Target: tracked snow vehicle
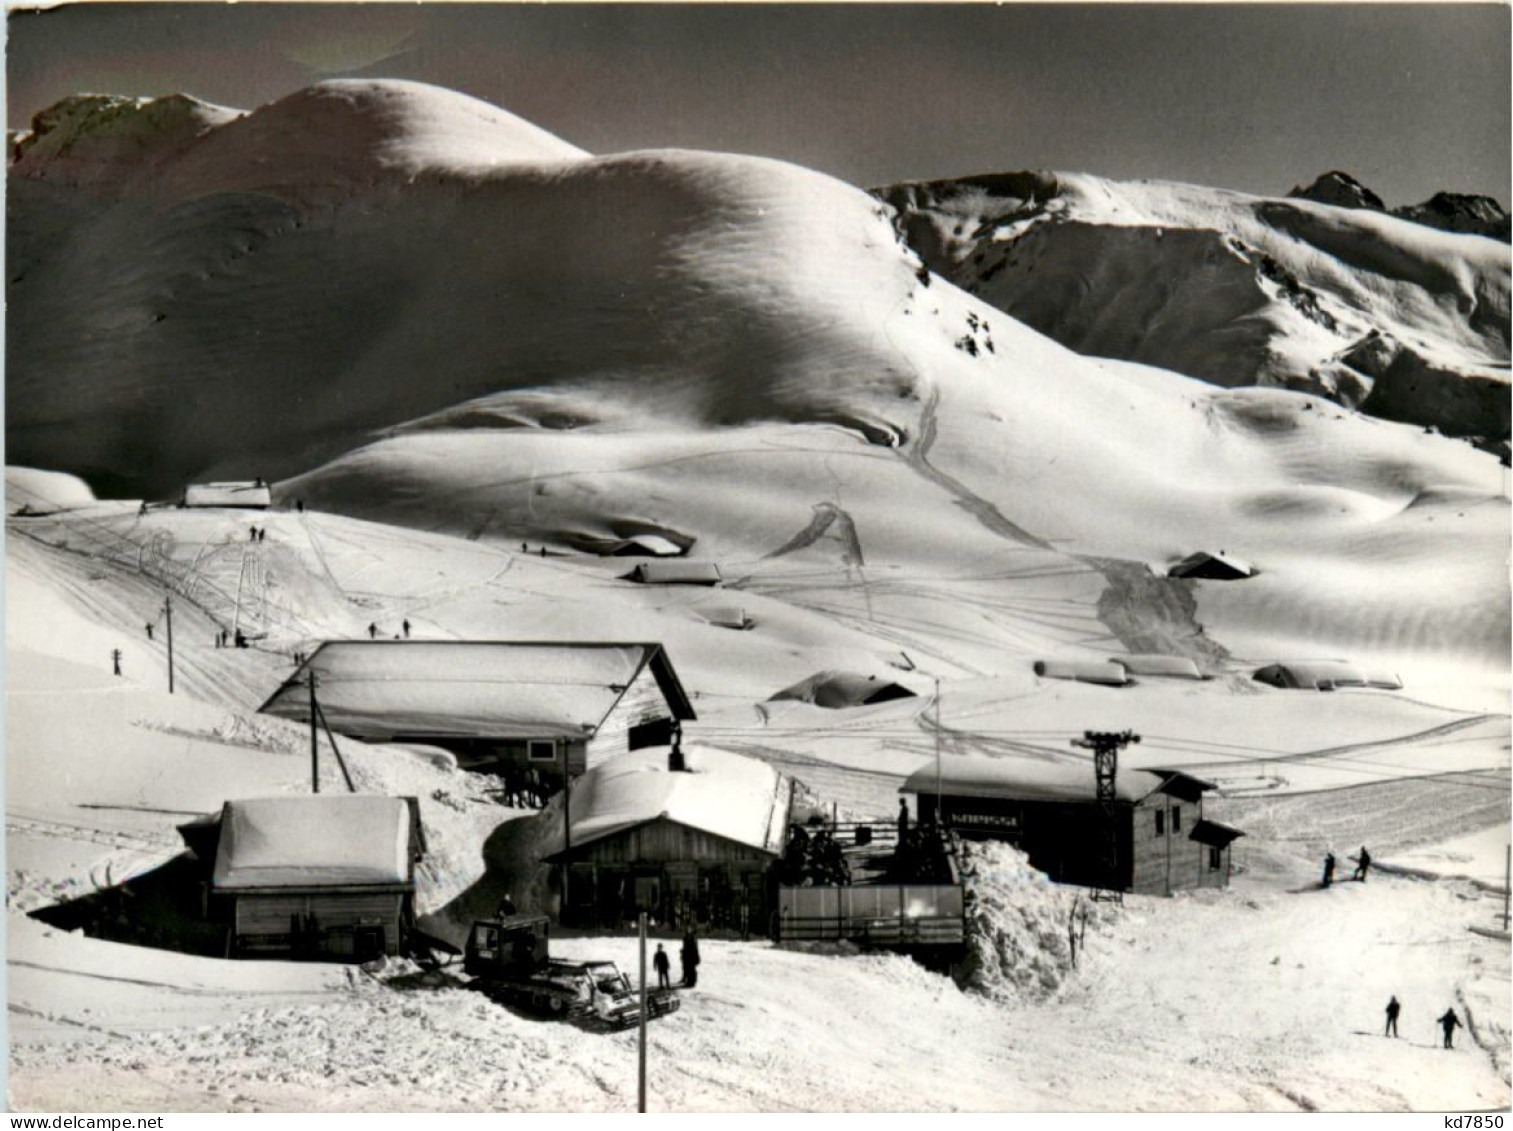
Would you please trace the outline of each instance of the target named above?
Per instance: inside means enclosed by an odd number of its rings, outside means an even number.
[[[589,1025],[617,1029],[636,1025],[640,1016],[640,996],[614,962],[561,960],[549,957],[549,920],[545,916],[519,915],[473,923],[464,953],[464,973],[475,980],[472,985],[504,1004]],[[673,990],[647,990],[648,1020],[677,1010],[681,1003]]]

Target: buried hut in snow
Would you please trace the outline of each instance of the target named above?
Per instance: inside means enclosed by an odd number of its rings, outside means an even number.
[[[1198,551],[1167,567],[1167,576],[1175,578],[1189,578],[1215,580],[1235,580],[1253,577],[1258,571],[1250,563],[1220,549],[1216,552]]]
[[[565,831],[559,814],[551,825],[544,861],[569,870],[567,916],[574,924],[616,926],[632,921],[643,910],[659,923],[698,923],[762,934],[771,915],[771,870],[785,849],[795,783],[763,761],[708,748],[679,746],[640,749],[597,766],[573,783]]]
[[[341,641],[324,643],[259,709],[267,714],[309,722],[309,679],[314,674],[319,711],[334,732],[368,742],[422,744],[450,750],[464,769],[510,775],[532,770],[552,791],[561,786],[564,762],[574,776],[628,751],[669,742],[676,724],[696,716],[664,648],[654,643],[411,641]]]
[[[717,563],[702,561],[656,559],[639,563],[623,579],[644,584],[661,585],[687,585],[718,586],[723,583],[723,577]]]
[[[272,506],[271,490],[261,479],[252,481],[219,482],[200,484],[192,484],[186,487],[181,505],[187,508],[228,508],[264,510]]]
[[[1402,681],[1395,673],[1364,670],[1342,660],[1279,662],[1264,666],[1253,673],[1253,680],[1279,688],[1330,691],[1340,688],[1372,688],[1397,691],[1403,687]]]
[[[362,960],[404,952],[413,920],[414,868],[426,850],[416,799],[352,794],[330,794],[226,801],[219,816],[180,826],[186,842],[208,871],[208,912],[227,923],[227,954],[231,956],[295,957]]]
[[[928,823],[939,813],[942,823],[962,838],[1005,840],[1027,853],[1030,864],[1056,882],[1146,894],[1166,894],[1183,889],[1227,886],[1230,872],[1230,845],[1242,832],[1203,817],[1203,794],[1215,786],[1179,770],[1117,768],[1114,802],[1107,812],[1097,799],[1094,769],[1090,763],[1053,762],[1021,757],[994,758],[971,756],[945,758],[938,768],[933,762],[909,777],[899,792],[915,794],[920,818]]]
[[[916,696],[916,692],[894,681],[854,672],[828,670],[817,673],[770,696],[768,702],[789,700],[809,703],[828,709],[841,709],[882,703]]]

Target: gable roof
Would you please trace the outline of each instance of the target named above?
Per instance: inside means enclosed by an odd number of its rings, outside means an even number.
[[[625,579],[647,584],[681,584],[720,585],[723,579],[717,563],[702,561],[692,561],[684,559],[659,559],[638,563]]]
[[[270,488],[265,484],[248,481],[220,482],[188,485],[184,495],[184,505],[188,507],[244,507],[265,508],[271,506],[272,501]]]
[[[411,806],[406,798],[364,795],[328,794],[227,801],[223,808],[211,886],[222,892],[256,888],[409,884],[411,880]]]
[[[949,756],[940,760],[939,787],[943,795],[998,798],[1014,800],[1095,802],[1096,784],[1092,761],[1054,761],[1020,757]],[[1213,784],[1172,769],[1137,769],[1120,766],[1115,779],[1116,800],[1135,804],[1159,790],[1185,798],[1199,796],[1203,790],[1215,788]],[[937,769],[933,761],[919,769],[907,779],[898,792],[930,795],[937,790]]]
[[[617,756],[592,769],[573,785],[569,819],[573,850],[662,819],[702,831],[777,856],[785,844],[793,785],[792,780],[761,760],[684,743],[682,748],[688,772],[671,772],[667,767],[669,747],[648,747]],[[553,840],[546,860],[562,854],[564,848],[560,816],[551,822]]]
[[[660,643],[421,641],[326,641],[258,710],[297,721],[309,720],[308,677],[314,672],[320,709],[335,732],[378,742],[395,737],[516,738],[589,737],[596,732],[632,683],[648,668],[677,720],[695,719],[689,699]]]
[[[915,697],[917,693],[902,684],[862,673],[832,670],[824,670],[771,695],[768,701],[796,700],[831,709],[840,709],[886,702],[903,698]]]
[[[1254,576],[1257,571],[1251,563],[1224,551],[1198,551],[1182,559],[1169,567],[1168,576],[1175,577],[1246,578]]]

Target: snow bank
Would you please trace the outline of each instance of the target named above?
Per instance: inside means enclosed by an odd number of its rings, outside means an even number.
[[[999,1002],[1017,1004],[1042,1000],[1055,994],[1073,975],[1074,969],[1068,925],[1075,906],[1080,934],[1083,908],[1087,909],[1089,926],[1095,930],[1102,917],[1085,890],[1058,886],[1029,865],[1026,854],[1003,842],[964,842],[962,873],[970,895],[967,916],[968,955],[956,976],[964,988]]]
[[[95,501],[95,496],[88,484],[78,477],[64,473],[23,467],[8,466],[5,473],[7,513],[14,514],[22,508],[44,512],[86,505]]]

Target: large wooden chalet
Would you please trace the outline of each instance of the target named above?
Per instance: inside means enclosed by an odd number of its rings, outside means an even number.
[[[303,722],[309,721],[309,679],[313,673],[320,710],[333,732],[369,742],[426,744],[452,750],[462,768],[500,773],[534,769],[552,787],[560,786],[563,767],[576,776],[628,751],[670,742],[676,724],[696,717],[666,651],[657,643],[382,641],[326,642],[260,707],[263,712]]]
[[[575,924],[615,926],[631,922],[644,910],[658,923],[693,922],[764,933],[774,905],[770,871],[785,849],[795,783],[763,761],[711,749],[682,747],[680,762],[667,747],[639,750],[595,767],[573,785],[566,829],[553,825],[556,841],[544,860],[569,869],[567,915]]]
[[[1230,845],[1242,832],[1203,817],[1203,795],[1215,785],[1176,769],[1119,769],[1115,779],[1116,798],[1108,810],[1096,799],[1093,765],[1019,758],[947,757],[938,768],[933,762],[909,777],[900,792],[915,795],[920,820],[940,820],[963,838],[1009,840],[1027,853],[1031,865],[1061,883],[1146,894],[1167,894],[1184,889],[1227,886],[1231,870]]]

